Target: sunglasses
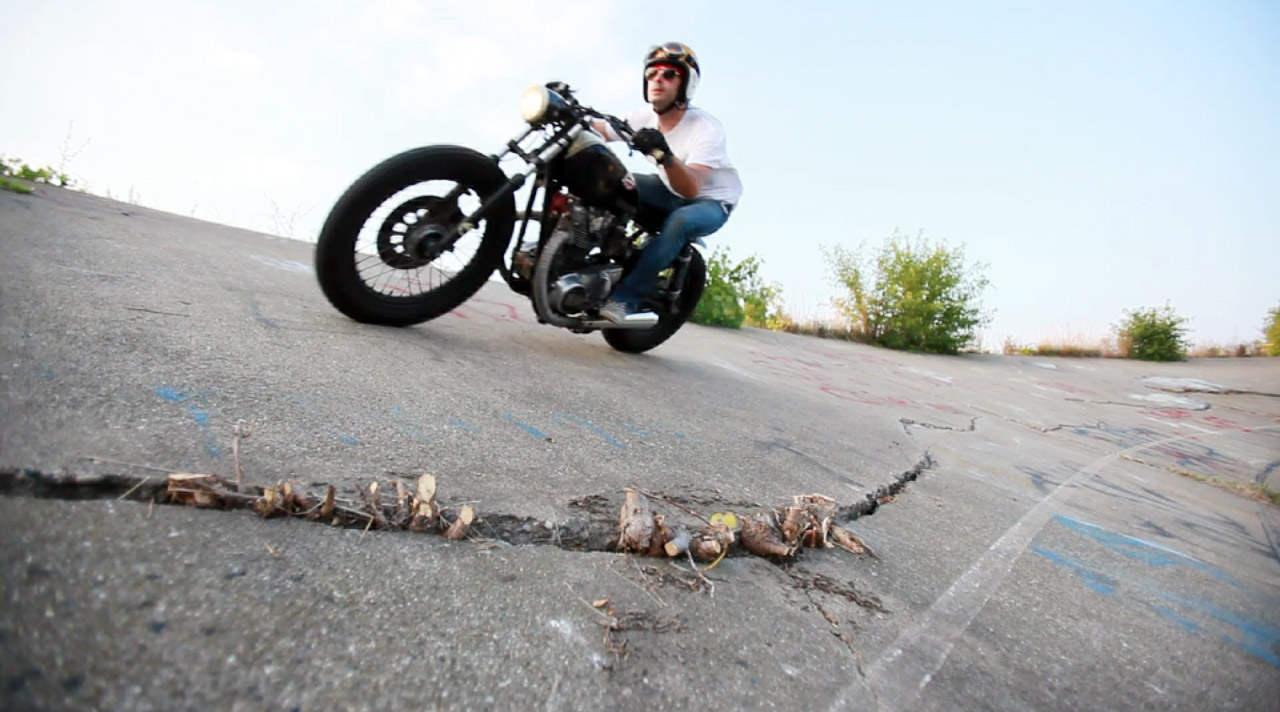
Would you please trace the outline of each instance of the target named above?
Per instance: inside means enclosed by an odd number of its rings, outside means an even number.
[[[681,74],[677,69],[668,67],[663,69],[656,68],[652,68],[645,72],[645,77],[647,81],[654,81],[660,76],[667,81],[671,81]]]

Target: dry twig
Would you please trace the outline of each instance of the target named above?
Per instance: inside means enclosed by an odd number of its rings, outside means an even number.
[[[151,476],[144,476],[142,479],[126,492],[120,495],[117,499],[122,500],[126,499],[130,495],[151,479]]]
[[[666,496],[653,494],[637,489],[641,494],[654,499],[658,499],[687,513],[697,518],[709,526],[710,521],[697,512],[677,502]]]
[[[233,427],[232,450],[236,479],[236,491],[241,491],[243,487],[243,472],[239,455],[239,447],[242,440],[249,438],[252,433],[253,425],[251,422],[246,426],[244,419],[238,419]]]
[[[82,456],[80,458],[92,461],[112,464],[123,465],[160,472],[169,473],[175,473],[179,471],[171,468],[161,468],[148,465],[116,460],[94,456]]]

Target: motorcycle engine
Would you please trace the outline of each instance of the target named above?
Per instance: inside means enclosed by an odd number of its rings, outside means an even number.
[[[556,311],[568,316],[580,315],[590,309],[598,307],[607,297],[622,274],[622,266],[594,265],[577,272],[565,274],[555,281],[550,290],[550,304]]]
[[[555,230],[571,232],[560,244],[559,254],[554,256],[559,276],[549,285],[549,300],[551,308],[564,315],[578,315],[597,307],[605,300],[622,275],[622,266],[612,258],[614,250],[606,249],[626,239],[617,217],[606,210],[588,207],[574,201],[570,209]]]

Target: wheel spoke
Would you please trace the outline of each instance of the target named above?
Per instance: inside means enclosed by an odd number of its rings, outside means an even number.
[[[431,241],[451,233],[463,216],[479,207],[479,198],[466,186],[450,181],[431,181],[402,189],[388,199],[367,218],[356,245],[355,267],[362,281],[372,290],[388,296],[417,297],[437,289],[466,267],[475,256],[483,233],[483,225],[457,241],[446,251],[429,261],[421,255],[431,252]],[[466,199],[468,205],[458,205],[456,199]]]
[[[316,243],[315,271],[325,298],[344,315],[361,322],[403,326],[419,323],[447,313],[482,288],[511,235],[515,210],[509,179],[490,157],[459,146],[428,146],[403,152],[388,159],[366,173],[346,191],[330,213]],[[492,200],[493,211],[472,230],[457,232],[466,216],[475,214],[485,200]]]

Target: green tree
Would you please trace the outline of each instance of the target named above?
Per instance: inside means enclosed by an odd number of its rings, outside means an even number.
[[[1125,311],[1125,317],[1115,328],[1121,350],[1129,358],[1152,361],[1175,361],[1184,360],[1189,343],[1186,338],[1186,318],[1179,316],[1168,303],[1159,309],[1148,307]]]
[[[744,325],[770,328],[780,317],[781,288],[775,284],[766,284],[759,274],[762,263],[757,256],[751,256],[738,263],[734,263],[727,248],[717,248],[707,260],[707,280],[703,295],[691,317],[692,321],[699,324],[739,328]]]
[[[1266,342],[1266,354],[1269,356],[1280,356],[1280,305],[1269,310],[1263,329]]]
[[[873,261],[863,258],[861,246],[853,250],[837,247],[823,250],[828,267],[838,285],[847,290],[847,296],[835,299],[837,309],[849,320],[855,338],[895,349],[953,354],[975,340],[978,329],[989,321],[980,304],[982,291],[990,284],[984,274],[986,266],[981,264],[967,265],[962,250],[926,240],[921,232],[913,239],[896,230],[885,242]]]

